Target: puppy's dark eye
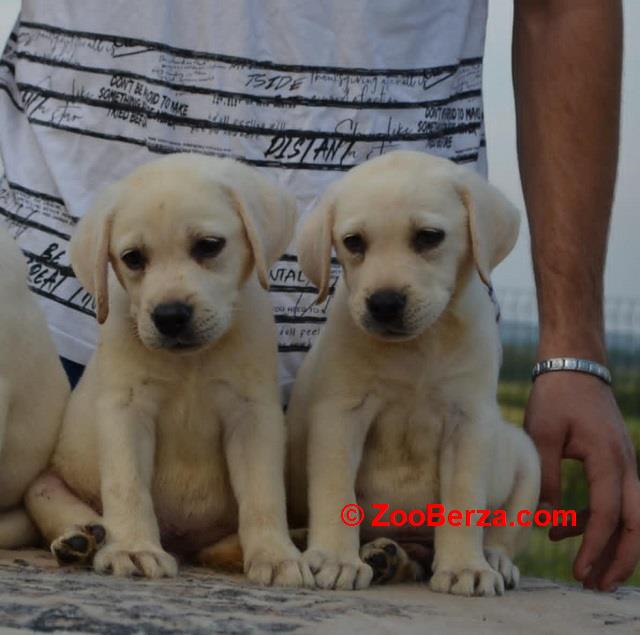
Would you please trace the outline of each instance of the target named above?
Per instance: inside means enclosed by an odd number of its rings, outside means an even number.
[[[343,243],[345,247],[350,253],[355,254],[364,254],[366,248],[366,244],[364,238],[359,234],[348,234],[343,239]]]
[[[191,249],[191,256],[197,260],[202,260],[216,257],[222,250],[226,243],[226,239],[219,237],[205,237],[207,238],[202,238],[195,241]]]
[[[415,250],[419,252],[437,247],[445,239],[445,231],[438,229],[421,229],[414,234],[412,242]]]
[[[131,270],[135,271],[144,269],[147,261],[145,256],[141,250],[137,249],[130,249],[121,254],[121,259],[124,264]]]

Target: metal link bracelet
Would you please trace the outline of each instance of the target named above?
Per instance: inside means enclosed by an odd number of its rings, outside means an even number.
[[[610,386],[612,382],[611,372],[605,366],[587,359],[564,357],[543,360],[535,364],[532,371],[532,381],[535,381],[538,376],[549,372],[562,371],[571,371],[584,373],[592,375],[600,379]]]

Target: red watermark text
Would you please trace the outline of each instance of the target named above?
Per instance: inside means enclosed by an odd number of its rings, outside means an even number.
[[[407,511],[403,509],[392,509],[388,503],[371,504],[372,513],[369,525],[373,527],[437,527],[447,524],[451,526],[500,527],[510,526],[527,527],[575,526],[577,522],[576,510],[518,510],[516,514],[509,516],[505,510],[471,509],[460,510],[452,509],[448,510],[440,503],[428,504],[424,507]],[[356,504],[348,504],[341,509],[341,519],[345,525],[353,527],[361,525],[366,519],[364,509]]]

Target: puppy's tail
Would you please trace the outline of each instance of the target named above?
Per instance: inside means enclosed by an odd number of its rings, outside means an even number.
[[[197,554],[196,559],[199,564],[217,570],[233,573],[242,573],[244,569],[244,561],[242,548],[238,533],[228,536],[211,546],[204,548]],[[290,531],[290,537],[297,548],[301,551],[306,550],[308,529],[295,529]]]
[[[224,538],[215,544],[205,548],[198,552],[196,559],[199,564],[212,569],[233,573],[243,573],[243,553],[238,534],[234,534]]]
[[[0,513],[0,549],[14,549],[37,546],[39,542],[40,536],[38,530],[22,506],[9,511]]]

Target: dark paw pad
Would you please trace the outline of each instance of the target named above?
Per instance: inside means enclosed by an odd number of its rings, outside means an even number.
[[[373,568],[373,576],[372,583],[379,584],[405,582],[418,582],[426,579],[426,571],[430,570],[431,562],[428,556],[433,553],[419,544],[402,542],[398,543],[387,538],[379,538],[362,546],[360,550],[360,558]]]
[[[393,579],[398,572],[398,568],[400,564],[399,547],[393,542],[387,539],[378,539],[361,547],[361,559],[372,567],[373,573],[372,584],[383,584]]]
[[[84,559],[83,560],[83,556],[72,551],[66,550],[64,548],[56,547],[52,546],[52,550],[53,554],[60,565],[64,566],[74,564],[82,564]]]
[[[106,530],[100,525],[94,524],[82,527],[78,527],[61,536],[52,542],[51,549],[59,564],[64,566],[73,564],[82,565],[90,565],[97,550],[104,543],[106,536]]]
[[[86,525],[85,529],[93,536],[95,543],[96,547],[99,547],[103,545],[106,539],[106,532],[105,528],[101,525],[97,524]]]
[[[65,539],[61,542],[68,548],[70,552],[75,553],[86,553],[89,548],[89,540],[83,535],[75,535]]]

